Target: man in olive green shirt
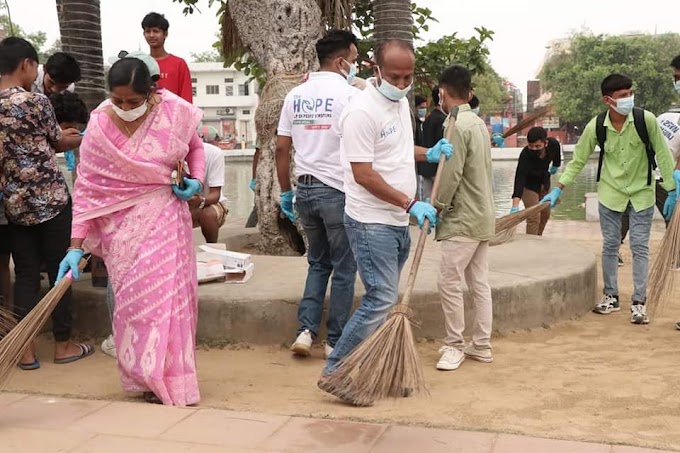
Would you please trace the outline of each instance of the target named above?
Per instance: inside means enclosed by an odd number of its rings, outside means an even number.
[[[631,323],[646,325],[649,321],[646,311],[649,241],[655,202],[655,185],[649,183],[648,176],[650,163],[644,145],[635,128],[633,115],[634,97],[631,78],[620,74],[611,74],[602,81],[601,89],[603,100],[609,109],[604,122],[606,130],[605,152],[598,189],[600,223],[603,239],[602,267],[604,286],[604,296],[593,310],[600,314],[609,314],[620,310],[617,282],[618,264],[618,254],[621,241],[621,221],[624,211],[630,216],[630,243],[633,256],[633,274],[634,290],[631,308]],[[644,118],[650,141],[656,156],[656,160],[664,181],[661,187],[670,192],[664,208],[664,215],[669,218],[675,206],[676,198],[673,172],[675,165],[671,152],[653,114],[645,110]],[[557,186],[541,201],[549,201],[554,207],[564,187],[572,183],[583,168],[597,145],[596,118],[588,123],[574,150],[573,159],[567,166]]]
[[[445,69],[440,78],[440,101],[443,111],[450,115],[445,122],[444,137],[452,143],[456,152],[444,167],[439,191],[433,205],[442,213],[436,228],[436,239],[442,242],[442,254],[439,287],[447,334],[436,369],[443,370],[456,370],[466,357],[486,363],[492,362],[490,338],[492,326],[492,306],[491,291],[488,280],[488,257],[489,241],[495,234],[495,217],[493,196],[490,139],[486,125],[470,108],[468,102],[471,97],[471,75],[467,69],[458,64]],[[462,282],[464,278],[474,297],[475,317],[472,332],[472,343],[466,347],[463,335],[465,324]],[[452,116],[457,116],[454,127]]]

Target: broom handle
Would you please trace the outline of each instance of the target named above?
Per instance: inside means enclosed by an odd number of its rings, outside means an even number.
[[[430,223],[429,219],[426,218],[420,231],[418,242],[412,264],[410,270],[405,291],[402,298],[401,304],[408,306],[410,302],[410,298],[415,284],[415,281],[422,256],[429,229]],[[439,161],[430,197],[431,202],[434,203],[436,199],[441,177],[443,167],[446,160],[446,155],[442,154]]]

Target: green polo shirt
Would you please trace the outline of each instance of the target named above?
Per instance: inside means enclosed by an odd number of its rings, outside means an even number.
[[[598,198],[600,203],[614,212],[624,212],[629,202],[637,212],[655,206],[655,184],[647,185],[648,169],[648,160],[644,144],[636,132],[632,113],[629,114],[620,132],[613,127],[607,112],[604,124],[606,130],[605,155],[598,188]],[[650,140],[656,155],[656,161],[664,181],[661,186],[668,191],[675,189],[673,174],[675,164],[671,153],[654,115],[645,110],[645,120]],[[596,127],[596,117],[589,122],[575,147],[572,159],[567,166],[559,182],[565,186],[572,184],[587,162],[597,146]]]

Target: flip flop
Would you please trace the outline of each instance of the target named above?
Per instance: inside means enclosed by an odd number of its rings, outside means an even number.
[[[36,355],[34,362],[30,363],[19,363],[18,366],[21,369],[26,371],[35,370],[39,369],[41,365],[40,364],[38,357]]]
[[[93,354],[95,350],[94,346],[86,344],[80,343],[75,344],[82,350],[80,354],[60,359],[55,359],[54,362],[56,364],[68,364],[87,357]]]
[[[153,404],[163,404],[161,400],[152,392],[144,392],[143,396],[145,401],[145,402]]]

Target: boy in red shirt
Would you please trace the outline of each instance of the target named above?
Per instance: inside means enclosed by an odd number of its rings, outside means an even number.
[[[150,55],[156,59],[160,68],[161,76],[158,82],[159,87],[167,89],[181,97],[190,103],[193,102],[192,86],[190,72],[187,63],[181,58],[168,53],[163,46],[168,35],[169,22],[163,15],[153,12],[145,16],[142,22],[142,27],[144,31],[144,37],[150,48]]]

